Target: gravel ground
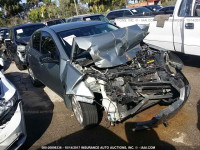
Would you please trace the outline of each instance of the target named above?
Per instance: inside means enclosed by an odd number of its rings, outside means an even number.
[[[151,118],[162,108],[157,105],[120,124],[109,127],[109,123],[105,119],[105,115],[99,127],[89,130],[83,130],[76,120],[72,111],[65,108],[65,104],[61,98],[47,87],[36,88],[32,86],[27,71],[20,71],[16,68],[15,63],[7,62],[8,69],[5,72],[6,76],[13,82],[20,92],[24,103],[24,110],[27,132],[28,136],[25,143],[21,149],[35,149],[46,148],[45,146],[49,146],[48,148],[56,148],[51,146],[60,146],[67,149],[75,148],[76,149],[82,147],[67,147],[70,146],[105,146],[104,149],[109,148],[106,146],[111,146],[130,145],[135,147],[128,147],[131,148],[147,148],[152,149],[156,148],[169,149],[200,149],[200,92],[199,88],[200,82],[200,57],[179,55],[185,64],[183,71],[190,83],[192,89],[189,99],[185,105],[174,118],[169,121],[169,126],[165,128],[163,124],[152,129],[133,132],[132,129],[137,121],[143,121]],[[124,147],[109,147],[114,149]],[[141,146],[154,146],[152,147],[139,147]]]

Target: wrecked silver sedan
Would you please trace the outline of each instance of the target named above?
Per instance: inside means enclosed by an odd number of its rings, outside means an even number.
[[[73,23],[63,24],[41,29],[33,34],[31,40],[27,53],[28,70],[34,85],[39,85],[42,83],[46,85],[61,96],[64,100],[67,107],[72,108],[79,123],[85,127],[90,127],[99,123],[99,114],[101,110],[98,109],[98,105],[101,105],[107,115],[108,120],[112,123],[117,123],[122,121],[156,104],[161,103],[169,106],[154,117],[150,121],[138,123],[136,129],[142,129],[154,126],[159,123],[164,123],[174,115],[183,105],[186,101],[189,95],[190,89],[189,83],[181,71],[183,65],[180,59],[172,53],[167,51],[161,51],[150,49],[147,45],[141,44],[142,41],[147,34],[144,28],[136,25],[121,29],[113,25],[102,22],[77,22]]]

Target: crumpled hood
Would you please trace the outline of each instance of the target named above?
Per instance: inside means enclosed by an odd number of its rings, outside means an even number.
[[[75,37],[74,40],[72,48],[72,52],[74,53],[76,47],[75,45],[77,44],[79,48],[84,50],[89,51],[90,54],[96,66],[100,68],[105,68],[117,66],[125,63],[133,59],[138,51],[140,50],[139,45],[140,42],[144,39],[147,34],[147,32],[146,27],[143,31],[138,25],[133,25],[135,26],[131,26],[106,33],[101,34],[92,36],[80,37]]]
[[[30,36],[26,37],[25,37],[17,39],[16,42],[24,45],[28,45],[30,38]]]

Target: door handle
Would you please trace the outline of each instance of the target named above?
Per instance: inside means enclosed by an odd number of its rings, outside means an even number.
[[[194,23],[186,23],[185,26],[186,29],[194,29]]]

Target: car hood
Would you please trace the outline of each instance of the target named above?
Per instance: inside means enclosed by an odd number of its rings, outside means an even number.
[[[80,37],[75,37],[74,40],[72,47],[72,55],[76,50],[78,45],[78,48],[89,52],[95,65],[100,68],[105,68],[117,66],[125,63],[133,59],[138,51],[140,51],[139,44],[145,37],[147,33],[148,28],[142,27],[137,26],[139,25],[133,25],[135,26],[131,26],[106,33],[96,35],[92,36]],[[73,55],[72,56],[73,59]]]
[[[29,43],[30,37],[31,36],[27,37],[23,37],[16,40],[16,42],[21,44],[26,45]]]

